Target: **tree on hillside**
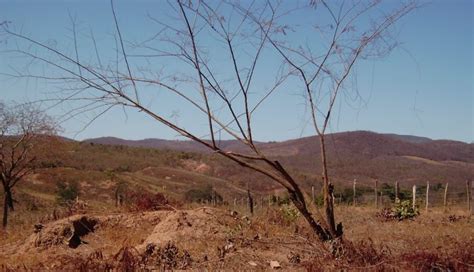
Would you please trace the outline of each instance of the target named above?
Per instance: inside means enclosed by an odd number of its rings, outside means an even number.
[[[381,5],[380,1],[334,1],[312,0],[305,3],[297,1],[183,1],[170,1],[170,18],[149,17],[157,30],[152,37],[141,42],[127,42],[112,0],[111,10],[115,32],[115,57],[101,53],[92,32],[89,52],[94,52],[93,56],[84,57],[83,44],[75,38],[72,53],[7,28],[3,29],[21,45],[10,51],[32,58],[32,62],[48,66],[48,75],[17,72],[14,77],[42,79],[54,82],[63,82],[65,87],[58,92],[63,96],[53,101],[73,105],[67,116],[93,111],[97,113],[92,121],[115,107],[132,108],[149,116],[183,136],[199,143],[245,168],[261,173],[286,189],[292,202],[322,241],[330,240],[342,236],[342,225],[335,223],[332,196],[333,187],[328,174],[325,135],[334,106],[343,91],[350,91],[357,62],[369,58],[382,57],[391,51],[396,44],[389,33],[390,27],[416,7],[416,2],[410,1]],[[321,155],[325,211],[324,221],[317,220],[309,210],[307,198],[295,177],[277,160],[264,154],[255,141],[255,115],[277,92],[298,92],[303,96],[322,150]],[[194,121],[205,122],[207,129],[206,135],[167,116],[162,107],[170,103],[167,99],[170,95],[182,101],[176,105]],[[237,152],[220,145],[220,136],[235,139],[247,147],[247,152]],[[162,95],[158,106],[151,103],[153,92]],[[260,85],[259,77],[267,83]],[[149,63],[150,67],[143,67],[144,63]],[[76,27],[72,27],[74,36]]]
[[[0,182],[1,180],[4,195],[3,216],[3,220],[2,227],[6,228],[8,220],[8,211],[14,211],[14,206],[13,189],[24,177],[32,172],[36,157],[33,153],[37,141],[41,136],[48,135],[52,135],[55,131],[52,119],[42,111],[32,106],[8,106],[0,102]]]

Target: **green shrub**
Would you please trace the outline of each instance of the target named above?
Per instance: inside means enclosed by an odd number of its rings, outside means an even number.
[[[384,208],[381,213],[378,214],[378,216],[383,218],[387,220],[394,219],[399,220],[410,219],[415,217],[419,214],[419,210],[415,207],[414,209],[410,200],[405,200],[403,201],[397,201],[394,206],[395,207],[389,208]]]
[[[282,196],[280,196],[272,195],[270,200],[273,206],[274,205],[279,205],[277,206],[287,205],[291,203],[291,200],[290,200],[288,195]]]
[[[412,202],[409,200],[406,200],[402,201],[397,201],[395,205],[392,209],[393,213],[394,213],[396,218],[400,220],[416,217],[418,214],[419,216],[419,211],[417,207],[413,207]]]
[[[215,199],[216,203],[221,203],[223,200],[223,196],[219,195],[210,185],[203,188],[195,189],[188,190],[185,194],[185,200],[189,202],[193,202],[212,201]]]
[[[56,185],[57,189],[56,190],[57,197],[56,195],[56,200],[59,205],[66,206],[72,204],[72,203],[79,195],[79,187],[77,183],[78,182],[71,182],[67,183],[63,181],[59,181]]]
[[[282,215],[283,219],[289,223],[296,221],[300,214],[296,207],[294,205],[288,204],[283,204],[279,209]]]
[[[320,207],[324,206],[324,196],[322,194],[318,194],[315,198],[314,202],[315,201],[316,206]]]

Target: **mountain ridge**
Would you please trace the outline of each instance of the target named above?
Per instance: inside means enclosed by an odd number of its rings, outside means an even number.
[[[383,155],[416,156],[439,161],[448,160],[467,162],[474,162],[474,144],[451,140],[435,140],[425,137],[409,135],[403,135],[383,133],[377,133],[369,131],[352,131],[348,132],[342,132],[326,135],[328,149],[332,152],[353,153],[374,157]],[[150,148],[165,149],[189,152],[208,153],[212,152],[208,148],[196,142],[189,140],[169,140],[150,138],[139,140],[127,140],[115,137],[101,137],[97,138],[87,139],[81,142],[108,145],[120,145]],[[313,154],[318,153],[319,147],[318,136],[310,136],[283,141],[261,142],[255,142],[259,147],[269,155],[278,156],[290,156],[303,155],[309,153]],[[249,149],[244,145],[236,140],[226,140],[217,142],[221,148],[238,152],[245,152]]]

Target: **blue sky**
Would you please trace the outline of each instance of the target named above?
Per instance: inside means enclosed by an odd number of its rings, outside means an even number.
[[[344,96],[338,104],[330,126],[330,132],[354,130],[369,130],[377,132],[418,135],[438,139],[450,139],[468,142],[474,141],[474,92],[473,1],[432,1],[401,20],[396,28],[397,38],[402,44],[387,57],[380,60],[362,63],[357,66],[358,89],[364,103],[347,103]],[[98,40],[100,53],[109,57],[111,53],[109,40],[113,31],[113,20],[108,1],[10,1],[0,0],[0,21],[6,20],[11,21],[10,26],[42,41],[46,41],[70,49],[72,45],[69,13],[78,20],[81,37],[85,39],[91,27]],[[86,115],[62,124],[65,136],[80,139],[103,136],[115,136],[129,139],[158,138],[175,139],[176,133],[158,124],[141,113],[128,110],[126,115],[118,108],[106,114],[82,132],[81,129],[91,116]],[[273,96],[254,116],[255,138],[262,141],[283,140],[313,134],[313,130],[305,124],[307,119],[300,95],[296,92],[289,91]],[[146,13],[156,16],[169,11],[163,1],[117,1],[116,8],[123,34],[127,40],[142,40],[153,32],[156,27],[145,17]],[[0,76],[0,98],[5,101],[29,101],[44,98],[44,93],[57,87],[46,83],[16,79],[6,76]],[[149,97],[151,103],[166,102],[160,109],[165,116],[172,118],[173,113],[178,113],[177,122],[199,134],[205,134],[206,120],[192,118],[194,113],[182,108],[178,101],[165,95]],[[0,56],[0,72],[7,73],[25,66],[25,60],[2,52]],[[82,57],[93,59],[95,53],[89,45],[82,43],[79,51]],[[255,84],[263,87],[268,79],[263,71]],[[67,110],[66,106],[52,110],[49,114],[58,115]],[[263,70],[272,68],[272,61],[264,63]],[[290,21],[299,19],[288,17]]]

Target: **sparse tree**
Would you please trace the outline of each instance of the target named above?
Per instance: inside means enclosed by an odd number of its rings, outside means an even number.
[[[28,106],[24,105],[7,106],[0,102],[0,178],[2,185],[4,195],[3,216],[3,228],[7,228],[8,216],[8,212],[14,210],[14,201],[12,189],[27,175],[31,173],[36,159],[34,152],[35,143],[42,136],[54,134],[54,126],[51,118],[42,111],[31,105]]]
[[[391,26],[417,6],[411,1],[381,5],[381,1],[309,1],[305,3],[297,1],[185,1],[169,1],[171,14],[168,19],[150,17],[158,31],[151,37],[139,43],[127,43],[120,27],[119,19],[112,0],[111,7],[115,30],[116,57],[108,60],[100,52],[93,35],[90,43],[96,59],[82,58],[83,52],[78,52],[78,40],[74,39],[74,49],[71,53],[7,28],[3,30],[20,43],[24,42],[27,47],[18,46],[10,51],[31,57],[32,61],[48,65],[50,74],[46,76],[17,72],[13,77],[43,79],[67,84],[67,88],[61,90],[62,97],[52,101],[74,105],[64,118],[88,111],[97,111],[94,120],[114,107],[133,108],[153,118],[186,138],[197,142],[244,167],[260,173],[284,187],[295,206],[322,242],[342,236],[342,226],[335,223],[332,196],[333,187],[329,178],[325,137],[334,105],[344,90],[349,91],[357,61],[387,55],[396,44],[388,32]],[[286,90],[296,91],[303,96],[321,149],[322,174],[324,182],[325,221],[318,221],[309,210],[307,198],[297,180],[279,161],[265,154],[254,139],[255,131],[254,116],[270,96]],[[203,135],[167,116],[158,105],[148,103],[151,92],[166,92],[183,100],[179,106],[195,121],[205,121],[208,133]],[[232,151],[219,143],[222,135],[237,140],[248,149],[244,152]],[[256,81],[257,76],[269,80],[264,87]],[[286,17],[290,15],[304,21],[291,23]],[[142,67],[143,59],[154,65],[147,68]]]

